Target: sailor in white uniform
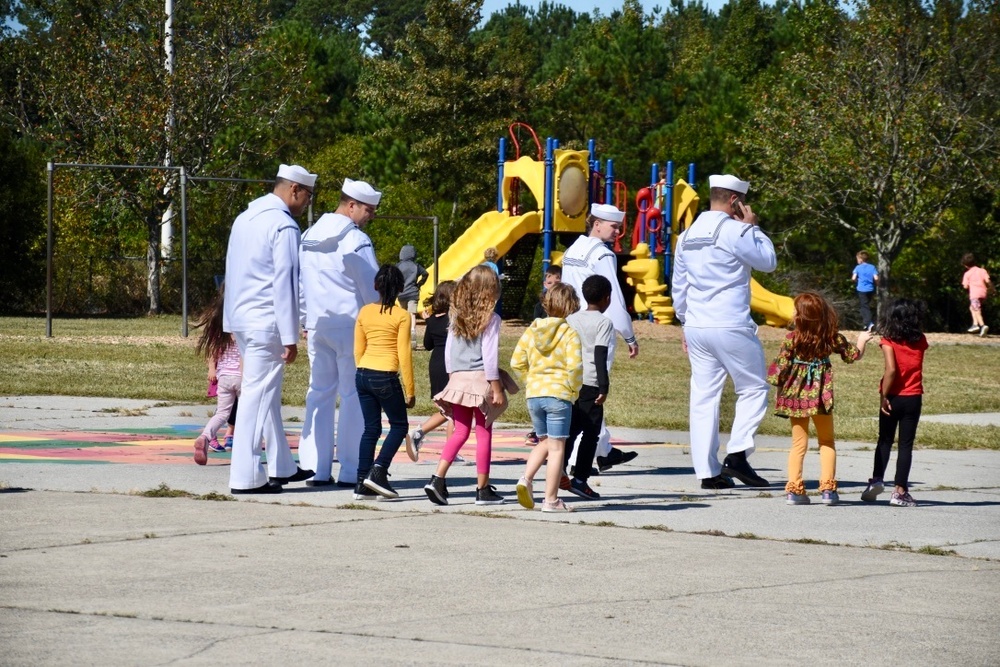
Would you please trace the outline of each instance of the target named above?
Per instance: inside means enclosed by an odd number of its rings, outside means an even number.
[[[310,364],[310,383],[306,396],[306,412],[299,448],[301,465],[316,470],[316,476],[306,484],[313,486],[332,485],[332,464],[335,446],[339,464],[337,485],[355,488],[363,420],[355,383],[354,331],[358,313],[362,306],[380,300],[373,283],[379,268],[370,238],[362,231],[374,215],[382,195],[366,182],[345,179],[339,204],[335,212],[324,214],[302,237],[300,253],[300,313],[302,325],[306,329]],[[334,438],[334,415],[336,396],[340,395],[339,417]]]
[[[769,486],[768,482],[755,473],[746,458],[754,449],[754,437],[768,406],[768,387],[763,346],[756,335],[757,328],[750,315],[750,287],[751,269],[770,273],[776,269],[776,256],[773,244],[757,225],[758,217],[744,201],[750,184],[731,175],[711,175],[710,180],[710,210],[702,213],[676,240],[672,284],[673,305],[683,328],[684,347],[691,365],[689,425],[693,466],[703,489],[732,488],[734,476],[748,486]],[[722,464],[718,462],[720,401],[727,374],[732,378],[737,398],[733,423],[725,460]]]
[[[580,237],[565,251],[562,261],[562,282],[569,284],[575,289],[583,310],[588,306],[582,292],[583,281],[591,275],[599,274],[608,279],[612,287],[611,304],[605,313],[628,346],[630,359],[638,355],[639,347],[635,335],[631,316],[628,312],[617,276],[617,258],[609,246],[620,232],[625,214],[615,206],[607,204],[592,204],[586,223],[585,235]],[[637,456],[637,452],[625,452],[611,447],[609,431],[605,423],[602,427],[597,450],[597,465],[602,472],[612,466],[632,460]],[[608,368],[609,372],[613,361],[617,338],[613,337],[608,350]],[[579,447],[573,451],[573,465]]]
[[[313,471],[299,469],[292,456],[284,431],[281,416],[281,391],[285,364],[295,362],[299,334],[298,301],[298,249],[300,230],[294,217],[301,215],[311,201],[317,176],[296,165],[283,165],[279,168],[273,192],[255,200],[234,221],[227,248],[223,328],[234,335],[243,360],[242,390],[236,421],[230,472],[230,486],[233,493],[279,493],[283,483],[308,479]],[[261,439],[266,443],[267,472],[261,462]]]

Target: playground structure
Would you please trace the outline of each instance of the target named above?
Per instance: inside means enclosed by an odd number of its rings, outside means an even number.
[[[516,159],[506,160],[506,138],[499,139],[496,210],[485,212],[441,255],[431,280],[421,288],[420,301],[428,298],[439,281],[456,280],[484,260],[485,249],[496,248],[506,279],[502,284],[504,317],[516,316],[525,294],[540,236],[543,244],[543,271],[553,260],[557,241],[567,246],[584,231],[590,203],[613,203],[628,214],[627,191],[623,183],[614,180],[613,159],[606,159],[604,167],[595,155],[595,141],[590,139],[587,151],[559,149],[558,139],[547,138],[544,150],[532,128],[516,122],[510,128]],[[653,164],[651,186],[640,189],[636,197],[637,213],[632,232],[630,260],[620,266],[627,293],[635,292],[631,304],[636,315],[664,324],[673,323],[674,313],[668,291],[673,249],[678,234],[689,226],[697,216],[699,199],[694,187],[694,164],[689,165],[688,180],[674,178],[674,164],[666,163],[665,178],[659,179],[659,166]],[[771,293],[752,280],[751,289],[751,309],[763,315],[769,325],[783,326],[792,320],[792,299]],[[526,128],[536,146],[537,158],[522,154],[514,128]],[[524,212],[521,189],[526,189],[541,208]],[[623,253],[621,241],[628,232],[624,227],[614,244],[614,252]]]

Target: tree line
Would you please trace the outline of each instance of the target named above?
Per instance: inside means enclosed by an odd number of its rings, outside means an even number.
[[[585,148],[590,137],[633,192],[648,183],[651,162],[696,163],[704,201],[708,173],[733,172],[752,182],[755,207],[782,252],[779,272],[767,280],[775,292],[814,288],[847,302],[854,254],[863,248],[878,260],[881,301],[897,294],[928,301],[933,329],[957,329],[967,316],[958,258],[970,250],[1000,278],[1000,212],[997,123],[1000,112],[1000,5],[989,0],[777,0],[731,0],[716,14],[699,1],[674,0],[648,8],[633,0],[607,15],[546,1],[533,8],[515,5],[483,18],[480,0],[240,0],[178,0],[173,4],[173,72],[164,68],[165,20],[163,0],[114,1],[8,0],[1,2],[0,97],[0,225],[10,261],[0,265],[0,286],[6,311],[36,311],[43,302],[45,161],[145,165],[182,164],[194,175],[271,179],[279,162],[298,162],[319,174],[316,211],[332,210],[344,176],[368,179],[386,192],[382,214],[439,216],[446,244],[495,202],[496,144],[518,120],[572,148]],[[156,312],[179,309],[177,252],[164,260],[159,227],[177,193],[176,173],[159,170],[66,170],[56,180],[56,306],[62,312]],[[233,218],[263,186],[202,183],[189,189],[191,290],[197,304],[210,296]],[[430,227],[388,219],[370,227],[381,260],[392,261],[404,241],[430,259]],[[526,136],[520,137],[523,152],[535,150]]]

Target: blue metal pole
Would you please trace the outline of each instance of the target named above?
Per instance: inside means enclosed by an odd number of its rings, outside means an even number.
[[[497,198],[497,211],[501,213],[504,209],[503,202],[504,161],[505,163],[506,145],[506,139],[502,136],[499,140],[498,165]]]
[[[596,139],[588,139],[588,163],[591,170],[595,170],[596,156]]]
[[[614,186],[613,160],[609,158],[606,163],[605,201],[606,204],[614,204],[613,198]]]
[[[553,226],[554,172],[554,151],[555,139],[547,138],[546,142],[545,167],[543,229],[543,272],[548,269],[551,261]]]
[[[695,188],[695,163],[689,163],[688,168],[688,184],[693,188]]]
[[[650,207],[655,207],[658,193],[659,167],[658,163],[653,163],[651,169],[651,179],[650,183],[651,199]],[[655,259],[656,253],[656,234],[650,232],[648,242],[650,249],[650,257]],[[648,216],[645,224],[644,229],[648,229]]]
[[[672,256],[671,245],[671,237],[673,224],[674,206],[674,165],[673,161],[668,161],[666,166],[665,189],[665,210],[663,214],[664,252],[664,284],[670,285]]]

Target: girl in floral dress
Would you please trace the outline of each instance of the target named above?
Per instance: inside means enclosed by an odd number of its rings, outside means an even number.
[[[777,387],[775,415],[791,419],[792,443],[788,461],[787,503],[793,505],[809,504],[802,476],[804,458],[808,447],[809,420],[812,419],[816,428],[820,452],[820,488],[823,503],[831,505],[839,502],[836,478],[836,458],[833,423],[834,392],[833,371],[829,355],[836,353],[848,364],[861,359],[872,334],[866,331],[860,332],[856,345],[849,343],[843,334],[838,333],[838,316],[827,301],[817,293],[805,292],[794,298],[794,330],[787,335],[774,362],[769,367],[767,381]]]

